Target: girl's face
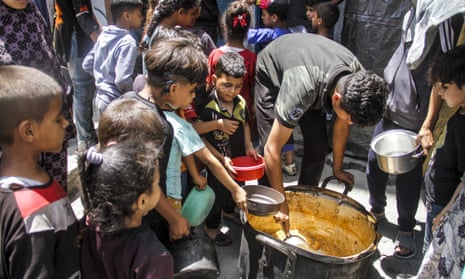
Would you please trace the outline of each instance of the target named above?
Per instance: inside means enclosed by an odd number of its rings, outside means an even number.
[[[150,193],[143,193],[147,196],[144,197],[144,203],[147,203],[145,209],[148,211],[144,214],[146,215],[148,212],[156,207],[159,201],[161,195],[161,191],[159,186],[159,182],[160,178],[158,168],[155,172],[154,179]]]
[[[181,8],[180,15],[178,22],[178,26],[179,25],[183,27],[193,27],[197,18],[198,18],[200,14],[201,8],[200,6],[186,10]]]
[[[438,82],[435,85],[435,89],[438,90],[438,94],[440,95],[442,99],[444,99],[449,107],[455,107],[461,105],[465,105],[465,86],[462,86],[462,88],[459,88],[455,82],[448,83],[444,83]]]
[[[61,96],[58,96],[50,103],[49,108],[42,120],[42,121],[36,123],[37,128],[32,131],[37,140],[37,147],[39,151],[44,152],[60,152],[62,149],[66,131],[65,131],[69,123],[64,117],[62,113],[62,100]]]
[[[22,10],[26,8],[28,4],[28,0],[1,0],[5,5],[13,9],[20,10]]]

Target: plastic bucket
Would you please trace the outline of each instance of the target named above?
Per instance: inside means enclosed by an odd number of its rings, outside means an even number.
[[[232,166],[237,173],[234,178],[239,181],[247,181],[260,179],[264,174],[265,168],[265,164],[263,156],[257,156],[257,159],[251,156],[242,156],[238,157],[232,159]]]

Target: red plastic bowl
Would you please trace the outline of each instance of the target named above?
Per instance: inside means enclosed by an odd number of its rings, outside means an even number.
[[[239,181],[243,181],[256,180],[261,178],[264,174],[265,168],[265,164],[263,156],[258,156],[256,160],[253,156],[243,156],[237,157],[232,159],[232,166],[237,173],[234,178]]]

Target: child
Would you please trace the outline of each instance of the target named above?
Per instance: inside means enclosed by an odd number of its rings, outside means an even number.
[[[215,86],[210,96],[210,100],[202,111],[200,116],[202,120],[207,121],[221,119],[227,119],[234,120],[240,123],[240,126],[233,135],[229,135],[219,130],[213,131],[205,135],[209,149],[219,161],[221,161],[230,172],[234,173],[231,163],[231,158],[246,155],[257,156],[252,144],[246,102],[239,94],[242,88],[244,78],[246,71],[243,57],[234,52],[229,52],[222,55],[219,59],[216,65],[215,72],[212,77],[212,82]],[[221,220],[221,211],[224,210],[224,213],[233,216],[234,212],[234,204],[229,193],[224,188],[215,176],[209,175],[208,178],[209,184],[215,191],[216,197],[214,206],[207,218],[205,222],[205,230],[210,237],[214,239],[216,244],[220,246],[229,246],[232,242],[230,237],[221,233],[219,227]]]
[[[233,1],[228,7],[223,18],[224,24],[224,32],[226,40],[226,45],[212,51],[208,58],[209,74],[207,78],[207,86],[212,87],[214,86],[211,81],[215,71],[215,67],[218,60],[224,53],[239,53],[244,59],[246,72],[243,78],[243,84],[240,94],[246,101],[250,118],[250,123],[253,139],[258,140],[258,135],[256,129],[254,112],[252,108],[254,107],[253,85],[255,76],[255,65],[257,57],[255,53],[245,48],[243,43],[247,35],[251,21],[251,17],[248,6],[245,2],[239,1]],[[239,20],[240,16],[242,24],[238,24]]]
[[[229,175],[225,169],[221,164],[209,151],[205,146],[199,136],[190,123],[180,117],[176,112],[177,109],[183,108],[189,105],[195,95],[195,88],[204,81],[207,71],[206,58],[204,54],[195,48],[187,39],[181,38],[176,38],[157,42],[151,50],[147,51],[145,59],[148,71],[148,75],[147,82],[150,86],[150,90],[141,92],[139,94],[149,99],[153,99],[156,105],[161,109],[172,126],[175,137],[180,140],[188,141],[186,144],[191,147],[192,152],[217,178],[231,193],[235,202],[240,209],[246,210],[246,193]],[[169,161],[178,164],[172,168],[179,169],[180,165],[174,161]],[[176,162],[180,162],[181,153],[179,154]]]
[[[142,12],[142,2],[139,0],[112,0],[111,5],[111,12],[116,24],[104,27],[93,48],[83,60],[83,69],[94,76],[96,88],[95,105],[100,115],[109,103],[120,96],[124,93],[131,90],[133,83],[134,68],[137,56],[137,45],[129,30],[140,28],[143,19]]]
[[[97,152],[92,147],[87,153],[82,155],[80,161],[87,160],[87,167],[80,170],[84,193],[88,202],[87,215],[87,226],[83,231],[81,249],[81,264],[83,278],[174,278],[173,257],[160,242],[155,234],[141,219],[159,203],[161,192],[159,187],[158,150],[153,142],[130,139],[126,141],[115,143],[110,143]]]
[[[456,189],[450,201],[437,216],[434,221],[433,227],[434,233],[432,242],[424,256],[416,278],[420,279],[441,278],[463,278],[463,274],[465,258],[465,238],[463,234],[463,229],[465,225],[465,173],[463,173],[462,180]]]
[[[330,2],[324,2],[316,5],[314,11],[309,19],[312,23],[312,27],[318,35],[322,35],[330,39],[332,36],[330,32],[336,23],[339,17],[339,8],[335,5]]]
[[[162,146],[162,150],[159,160],[159,170],[165,170],[168,161],[169,151],[164,145],[171,145],[171,137],[165,136],[165,121],[163,115],[153,108],[133,98],[123,98],[129,95],[129,93],[122,98],[112,102],[102,114],[99,124],[98,137],[101,145],[106,145],[112,142],[120,142],[128,140],[135,140],[150,141]],[[159,202],[154,210],[149,211],[148,215],[144,217],[144,221],[156,234],[161,242],[167,246],[171,240],[178,239],[190,233],[190,227],[186,219],[173,209],[162,192]],[[166,171],[160,171],[160,186],[163,192],[166,192]]]
[[[459,106],[460,108],[449,120],[447,124],[447,131],[443,146],[437,148],[435,153],[429,163],[429,166],[424,178],[425,182],[426,203],[427,211],[427,221],[425,226],[424,249],[425,252],[432,238],[432,232],[431,228],[435,217],[444,207],[450,200],[460,180],[461,175],[465,172],[465,133],[462,132],[465,128],[465,46],[459,46],[444,54],[438,56],[433,62],[430,71],[430,81],[433,86],[433,92],[436,92],[446,102],[449,107],[454,107]]]
[[[200,38],[205,54],[207,55],[216,47],[214,42],[210,36],[205,32],[199,29],[193,28],[196,20],[200,14],[200,0],[162,0],[156,6],[149,24],[146,28],[146,33],[143,39],[142,45],[144,50],[151,48],[158,30],[157,30],[159,26],[172,27],[179,26],[188,29],[194,33]]]
[[[250,44],[254,44],[258,45],[258,49],[261,50],[269,43],[280,36],[293,32],[306,32],[304,27],[300,25],[292,28],[288,28],[286,23],[288,10],[289,10],[289,0],[258,0],[257,5],[261,10],[262,14],[261,18],[264,26],[268,28],[256,28],[248,30],[247,42]],[[239,15],[238,24],[243,25],[244,18]]]
[[[37,159],[42,152],[58,152],[62,151],[65,134],[65,130],[69,123],[62,115],[62,87],[51,77],[35,69],[22,66],[0,66],[0,128],[0,144],[2,151],[0,166],[0,240],[6,278],[80,278],[79,259],[79,251],[74,242],[78,232],[78,225],[66,194],[57,181],[51,178],[50,174],[39,166]]]

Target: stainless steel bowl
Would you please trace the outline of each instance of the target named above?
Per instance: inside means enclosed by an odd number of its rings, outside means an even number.
[[[264,216],[276,214],[279,210],[281,205],[285,200],[285,196],[278,191],[270,187],[261,185],[246,185],[242,187],[247,192],[247,205],[249,213],[260,216]]]
[[[423,153],[418,151],[422,147],[416,143],[417,134],[407,130],[397,129],[383,132],[374,137],[370,145],[372,149],[376,154],[377,161],[378,165],[384,172],[392,174],[402,174],[411,171],[418,164]]]

